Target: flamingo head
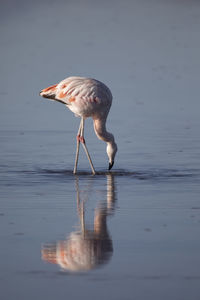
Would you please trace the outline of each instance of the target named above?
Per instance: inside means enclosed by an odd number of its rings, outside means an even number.
[[[108,170],[111,170],[112,166],[113,168],[115,156],[117,151],[117,144],[114,142],[110,143],[107,143],[107,153],[109,160],[109,165]]]

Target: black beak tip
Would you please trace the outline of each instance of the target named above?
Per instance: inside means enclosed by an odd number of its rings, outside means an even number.
[[[113,168],[114,162],[111,163],[109,163],[108,171],[109,170],[111,170],[112,166]]]

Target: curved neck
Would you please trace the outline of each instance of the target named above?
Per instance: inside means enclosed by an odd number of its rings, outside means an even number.
[[[114,136],[106,130],[106,120],[105,118],[103,119],[93,119],[94,123],[94,129],[96,134],[98,138],[108,143],[112,143],[111,144],[115,142],[114,140]]]

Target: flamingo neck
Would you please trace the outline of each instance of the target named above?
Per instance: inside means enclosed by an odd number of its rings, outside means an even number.
[[[93,119],[94,123],[94,129],[96,134],[99,139],[111,144],[115,143],[114,136],[106,130],[106,119]]]

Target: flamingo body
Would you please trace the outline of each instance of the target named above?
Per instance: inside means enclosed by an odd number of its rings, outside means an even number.
[[[107,86],[101,82],[95,79],[82,77],[69,77],[56,84],[42,90],[40,93],[40,95],[46,98],[60,102],[64,104],[77,116],[82,118],[77,137],[78,139],[78,143],[81,142],[85,148],[84,131],[84,120],[89,117],[92,117],[94,122],[94,129],[97,137],[107,143],[107,152],[109,159],[109,169],[111,169],[114,163],[114,158],[117,151],[117,146],[114,139],[114,136],[106,130],[106,121],[112,102],[112,96],[111,92]],[[77,143],[77,152],[74,173],[76,173],[76,169],[78,161],[79,146]],[[95,173],[88,151],[85,149],[92,168],[93,173]]]

